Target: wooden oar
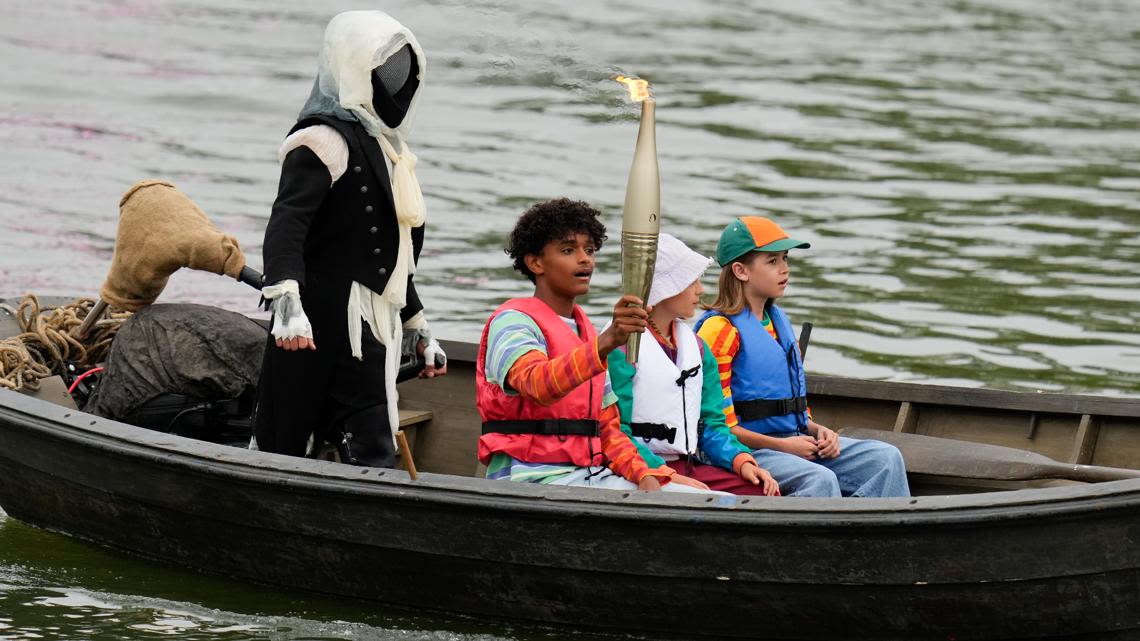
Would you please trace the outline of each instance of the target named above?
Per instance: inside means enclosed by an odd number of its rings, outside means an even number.
[[[413,482],[418,479],[418,473],[412,455],[411,449],[409,445],[404,430],[399,430],[396,434],[396,438],[400,448],[400,453],[410,478]]]
[[[1140,478],[1140,470],[1063,463],[1035,453],[1008,447],[921,435],[863,428],[846,428],[840,431],[844,437],[880,440],[896,446],[902,452],[908,472],[922,474],[969,479],[1012,480],[1064,479],[1088,482],[1102,482],[1136,478]]]

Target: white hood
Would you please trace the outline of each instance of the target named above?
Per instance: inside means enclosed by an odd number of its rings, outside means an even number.
[[[372,136],[386,135],[392,138],[406,139],[411,128],[425,81],[426,69],[426,58],[416,38],[406,27],[382,11],[347,11],[335,16],[327,26],[319,61],[318,76],[310,96],[300,114],[301,118],[317,115],[325,115],[344,120],[358,120]],[[372,106],[371,72],[406,45],[411,45],[418,66],[413,70],[420,84],[411,100],[406,114],[398,127],[390,128],[383,122]]]

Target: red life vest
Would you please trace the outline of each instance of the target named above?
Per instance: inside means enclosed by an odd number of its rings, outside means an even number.
[[[499,306],[485,325],[480,342],[476,368],[476,393],[478,410],[485,425],[497,421],[534,421],[536,425],[551,419],[588,420],[593,422],[592,436],[530,433],[483,433],[478,443],[478,459],[486,465],[495,453],[502,452],[522,461],[533,463],[569,463],[582,467],[604,465],[600,439],[597,435],[597,424],[604,392],[605,376],[597,375],[550,406],[543,406],[515,394],[510,396],[499,385],[487,382],[485,369],[488,335],[492,319],[501,312],[511,310],[523,312],[533,319],[542,333],[546,343],[547,357],[554,358],[566,354],[581,345],[595,341],[596,331],[580,306],[574,305],[573,314],[579,334],[575,335],[566,322],[538,297],[511,299]]]

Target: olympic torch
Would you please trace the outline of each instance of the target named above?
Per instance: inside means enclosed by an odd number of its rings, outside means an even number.
[[[621,240],[622,248],[622,286],[624,294],[632,294],[644,301],[649,295],[655,266],[660,224],[660,183],[655,134],[655,103],[650,94],[647,80],[618,76],[614,79],[628,86],[631,100],[641,103],[640,125],[625,195]],[[638,359],[641,334],[634,333],[627,340],[627,361],[634,365]]]

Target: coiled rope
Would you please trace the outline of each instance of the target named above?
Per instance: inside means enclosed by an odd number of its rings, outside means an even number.
[[[36,295],[26,294],[16,309],[0,302],[0,307],[15,318],[21,333],[15,336],[0,339],[0,387],[15,390],[39,390],[41,378],[64,374],[70,362],[82,369],[92,367],[106,358],[113,338],[122,324],[131,314],[127,312],[116,312],[96,323],[81,342],[71,334],[83,321],[94,305],[95,299],[83,298],[61,306],[42,308]]]

